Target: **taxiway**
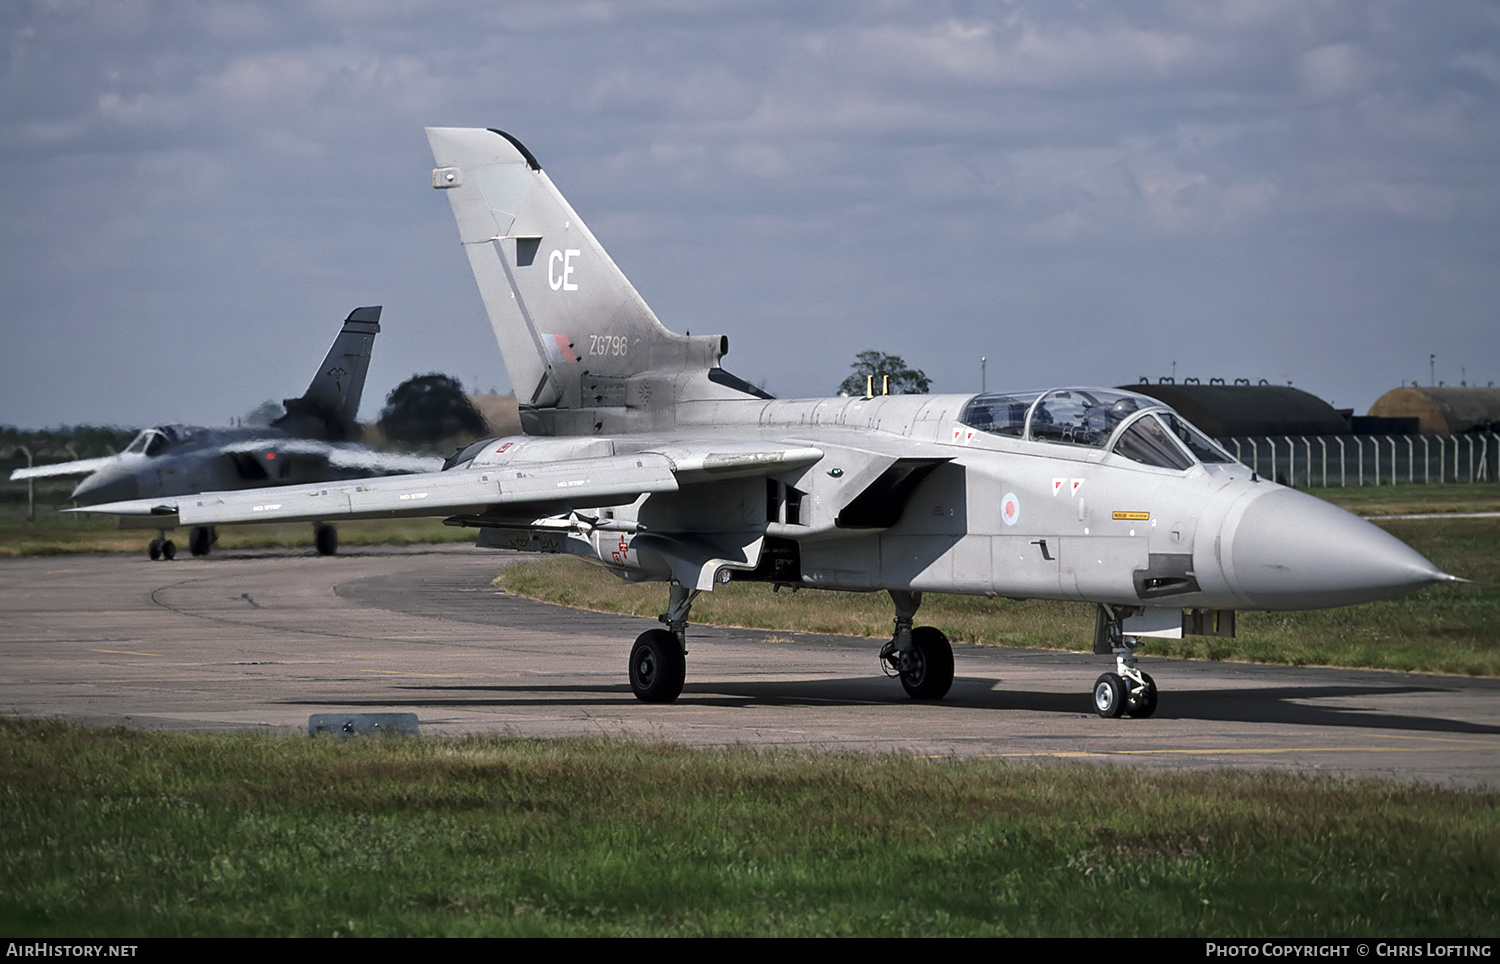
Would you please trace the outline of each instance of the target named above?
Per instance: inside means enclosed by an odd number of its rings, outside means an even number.
[[[123,554],[0,559],[0,712],[101,724],[203,731],[302,731],[312,713],[413,712],[424,734],[499,732],[538,737],[601,735],[712,745],[733,744],[1040,760],[1075,759],[1178,768],[1231,766],[1373,775],[1457,785],[1500,786],[1500,680],[1141,658],[1162,689],[1160,710],[1151,720],[1103,720],[1092,713],[1087,689],[1110,660],[1086,654],[955,646],[956,681],[947,700],[915,704],[878,668],[876,639],[691,626],[686,690],[676,704],[648,706],[633,698],[626,679],[627,647],[651,620],[568,610],[507,596],[490,583],[506,556],[462,545],[408,549],[348,549],[332,559],[296,552],[239,552],[165,564]]]

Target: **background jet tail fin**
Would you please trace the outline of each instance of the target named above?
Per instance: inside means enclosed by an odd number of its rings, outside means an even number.
[[[284,400],[285,414],[272,424],[276,427],[298,436],[335,441],[354,438],[357,434],[357,416],[375,337],[380,331],[379,320],[383,306],[357,307],[345,320],[341,330],[302,397]]]
[[[533,155],[513,137],[497,130],[430,128],[426,131],[438,166],[433,173],[433,187],[446,193],[518,401],[523,407],[572,409],[642,405],[654,395],[641,379],[642,375],[713,371],[727,348],[726,337],[679,335],[666,329],[543,171]],[[669,382],[725,398],[724,380],[667,378]],[[675,389],[667,399],[655,394],[655,403],[681,400]]]

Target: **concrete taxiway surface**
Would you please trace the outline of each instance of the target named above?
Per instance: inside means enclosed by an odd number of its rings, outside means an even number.
[[[0,713],[165,729],[298,731],[314,713],[414,712],[425,734],[504,732],[525,736],[604,735],[678,741],[1028,759],[1066,758],[1183,768],[1233,766],[1375,775],[1462,785],[1500,786],[1500,680],[1142,658],[1162,690],[1159,713],[1150,720],[1102,720],[1091,712],[1087,692],[1110,659],[1083,654],[956,647],[957,680],[942,703],[914,704],[877,666],[879,640],[692,626],[686,691],[674,705],[641,705],[629,692],[625,665],[629,643],[655,621],[566,610],[503,595],[490,584],[505,556],[464,546],[348,550],[330,559],[297,552],[240,552],[164,564],[124,555],[0,559]]]

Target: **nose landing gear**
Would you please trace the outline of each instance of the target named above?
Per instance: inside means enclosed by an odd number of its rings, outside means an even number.
[[[164,535],[166,530],[162,530],[157,537],[150,542],[147,549],[149,558],[153,561],[163,560],[170,561],[175,558],[176,548],[175,543]]]

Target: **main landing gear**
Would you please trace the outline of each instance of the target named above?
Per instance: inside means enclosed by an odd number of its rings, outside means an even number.
[[[679,696],[685,683],[686,627],[692,603],[700,591],[672,582],[670,586],[669,611],[657,617],[669,628],[648,630],[639,636],[632,647],[629,665],[629,678],[633,694],[644,703],[671,703]]]
[[[208,555],[218,538],[216,528],[212,526],[197,526],[190,529],[187,546],[192,556],[201,557]],[[339,543],[337,530],[332,524],[316,523],[314,527],[314,544],[318,555],[331,556],[337,553]],[[159,530],[158,536],[149,543],[147,549],[149,558],[153,561],[163,560],[170,561],[174,559],[177,549],[175,543],[166,537],[166,530]]]
[[[921,592],[893,591],[889,592],[896,607],[895,630],[892,640],[883,647],[880,657],[889,675],[898,676],[906,692],[914,699],[934,700],[942,698],[950,689],[955,674],[951,644],[943,633],[934,627],[913,627],[912,622],[921,601]],[[673,581],[670,585],[669,610],[657,618],[668,628],[647,630],[633,644],[629,660],[629,681],[633,693],[640,701],[650,703],[671,703],[681,694],[685,681],[686,629],[692,604],[700,592]]]
[[[913,627],[914,616],[921,603],[921,592],[889,590],[896,611],[893,639],[882,648],[880,656],[888,675],[898,676],[908,695],[914,699],[933,700],[940,699],[950,690],[954,675],[954,660],[950,642],[940,630],[930,626]]]
[[[216,528],[210,526],[197,526],[190,530],[188,545],[191,554],[195,557],[205,556],[210,552],[213,545],[217,540]]]
[[[1125,715],[1135,718],[1147,718],[1153,715],[1157,707],[1158,698],[1156,685],[1150,675],[1138,669],[1134,650],[1141,644],[1136,636],[1123,634],[1121,626],[1128,611],[1123,608],[1099,605],[1095,652],[1112,652],[1116,657],[1116,671],[1103,673],[1097,678],[1092,694],[1095,712],[1102,718],[1116,718]]]

